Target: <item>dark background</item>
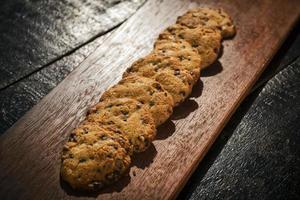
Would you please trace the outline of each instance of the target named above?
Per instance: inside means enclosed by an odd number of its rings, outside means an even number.
[[[300,27],[298,23],[253,89],[233,116],[211,149],[192,176],[179,196],[178,199],[300,199]],[[27,111],[49,92],[74,69],[116,28],[134,13],[146,0],[87,0],[83,1],[75,0],[50,1],[44,0],[2,0],[0,6],[0,134],[2,134]]]

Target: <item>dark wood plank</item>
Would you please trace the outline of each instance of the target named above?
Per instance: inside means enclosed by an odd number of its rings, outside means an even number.
[[[67,0],[53,1],[43,0],[35,1],[13,0],[2,0],[0,8],[0,89],[3,88],[25,76],[54,61],[84,44],[92,38],[102,34],[116,26],[133,14],[146,0],[114,0],[110,1],[102,0]]]
[[[128,21],[123,25],[58,86],[2,136],[0,141],[1,153],[0,169],[4,173],[0,174],[1,194],[16,194],[25,198],[47,198],[51,199],[70,198],[87,198],[73,193],[61,185],[59,181],[59,172],[61,148],[67,136],[74,127],[84,117],[87,107],[99,100],[99,95],[108,87],[117,82],[125,68],[136,59],[150,51],[154,39],[161,30],[175,21],[177,15],[181,14],[191,7],[198,6],[215,6],[222,7],[231,14],[238,28],[238,34],[233,40],[224,42],[224,51],[219,65],[212,68],[222,68],[217,75],[202,78],[203,88],[200,82],[194,91],[193,98],[187,101],[176,110],[171,120],[160,129],[158,137],[151,149],[137,157],[128,177],[123,179],[119,184],[102,191],[94,196],[106,199],[170,199],[176,196],[218,135],[234,111],[248,92],[280,45],[298,17],[298,1],[291,1],[287,4],[281,1],[224,1],[201,1],[201,3],[186,1],[149,1]]]
[[[10,127],[21,117],[46,95],[56,86],[72,71],[90,54],[95,51],[96,48],[103,43],[103,41],[112,33],[110,32],[96,39],[82,47],[77,50],[70,55],[66,56],[52,64],[27,77],[8,87],[0,91],[0,134],[2,134]]]

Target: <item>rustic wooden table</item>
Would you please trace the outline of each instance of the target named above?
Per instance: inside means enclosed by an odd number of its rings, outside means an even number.
[[[300,191],[300,92],[300,26],[297,25],[270,64],[249,95],[236,112],[204,159],[200,164],[180,194],[178,199],[300,199]],[[93,0],[81,1],[65,1],[53,2],[44,0],[36,1],[7,0],[1,3],[0,12],[0,133],[3,133],[62,80],[98,46],[102,43],[115,28],[134,13],[146,1],[142,0],[114,1],[97,1]]]

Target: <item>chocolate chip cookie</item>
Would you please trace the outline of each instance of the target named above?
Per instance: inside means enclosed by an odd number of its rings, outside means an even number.
[[[210,28],[201,27],[191,28],[177,24],[176,24],[169,27],[163,32],[159,35],[158,40],[160,40],[169,39],[174,40],[178,38],[186,40],[187,42],[191,44],[191,46],[197,49],[198,53],[201,57],[201,67],[202,69],[207,67],[210,65],[217,59],[218,55],[221,45],[221,36],[220,32]]]
[[[134,99],[142,103],[145,107],[149,108],[156,125],[157,127],[164,122],[169,118],[172,113],[174,104],[172,96],[165,90],[163,88],[160,83],[149,78],[144,77],[135,75],[127,77],[123,79],[116,85],[112,87],[105,92],[100,99],[100,101],[111,100],[119,98],[123,98],[125,97]]]
[[[122,76],[125,77],[135,74],[153,79],[160,83],[164,89],[172,95],[175,106],[184,100],[191,93],[193,81],[193,77],[184,68],[179,61],[171,57],[161,55],[152,53],[145,57],[140,59],[133,63],[131,67],[130,66]]]
[[[197,51],[197,49],[192,47],[188,42],[182,39],[163,39],[161,40],[157,40],[154,45],[154,53],[166,56],[172,57],[179,61],[182,66],[184,66],[187,71],[192,75],[193,79],[193,83],[197,82],[200,76],[201,64],[201,58]]]
[[[102,127],[110,130],[127,138],[130,144],[133,148],[133,152],[141,152],[146,150],[149,146],[153,140],[156,134],[156,128],[151,114],[149,109],[145,107],[139,102],[136,100],[128,98],[120,98],[118,99],[113,99],[96,104],[96,105],[89,110],[87,118],[87,121],[92,122],[98,123]]]
[[[71,136],[70,139],[66,144],[63,149],[61,169],[61,177],[70,184],[71,188],[82,190],[96,190],[119,179],[121,175],[126,172],[131,162],[130,156],[125,148],[129,144],[126,139],[114,135],[115,133],[100,128],[96,125],[92,125],[85,127],[86,126],[80,127],[75,131],[76,137]],[[81,130],[78,129],[86,130],[84,129],[88,129],[87,133],[82,134],[78,134]]]
[[[220,31],[223,38],[228,38],[234,36],[236,32],[235,27],[231,18],[225,11],[221,9],[205,8],[196,8],[190,10],[186,13],[178,18],[176,23],[179,24],[186,26],[190,28],[195,28],[199,26],[210,28],[212,28]]]

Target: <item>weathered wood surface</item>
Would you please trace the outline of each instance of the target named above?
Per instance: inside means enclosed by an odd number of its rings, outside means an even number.
[[[146,0],[83,0],[64,0],[56,1],[42,0],[36,1],[30,0],[26,1],[22,0],[2,0],[0,8],[0,89],[4,88],[22,78],[57,60],[73,51],[95,37],[103,34],[121,23],[134,13]]]
[[[14,195],[24,198],[87,198],[86,194],[79,194],[69,190],[59,179],[60,154],[62,146],[69,133],[84,116],[87,107],[96,102],[103,91],[118,80],[126,67],[136,59],[150,51],[154,38],[164,28],[175,21],[177,15],[181,14],[191,7],[198,6],[215,6],[222,7],[230,13],[236,23],[238,30],[237,36],[232,40],[224,42],[224,51],[219,63],[215,65],[209,70],[203,73],[202,81],[194,88],[193,97],[187,101],[176,110],[171,120],[160,128],[157,139],[148,151],[137,156],[129,174],[118,184],[91,196],[106,199],[163,199],[174,198],[178,193],[216,138],[234,111],[250,89],[282,42],[298,16],[297,1],[291,1],[287,4],[281,1],[222,1],[201,1],[201,3],[186,1],[149,1],[128,21],[124,24],[58,86],[2,136],[0,141],[1,163],[1,196],[7,197]]]
[[[2,134],[16,122],[20,118],[38,102],[45,96],[56,86],[72,71],[90,54],[95,51],[96,48],[103,43],[103,41],[112,33],[110,32],[101,36],[89,43],[80,48],[71,54],[72,55],[65,56],[61,59],[41,69],[35,73],[2,90],[0,90],[0,135]]]

